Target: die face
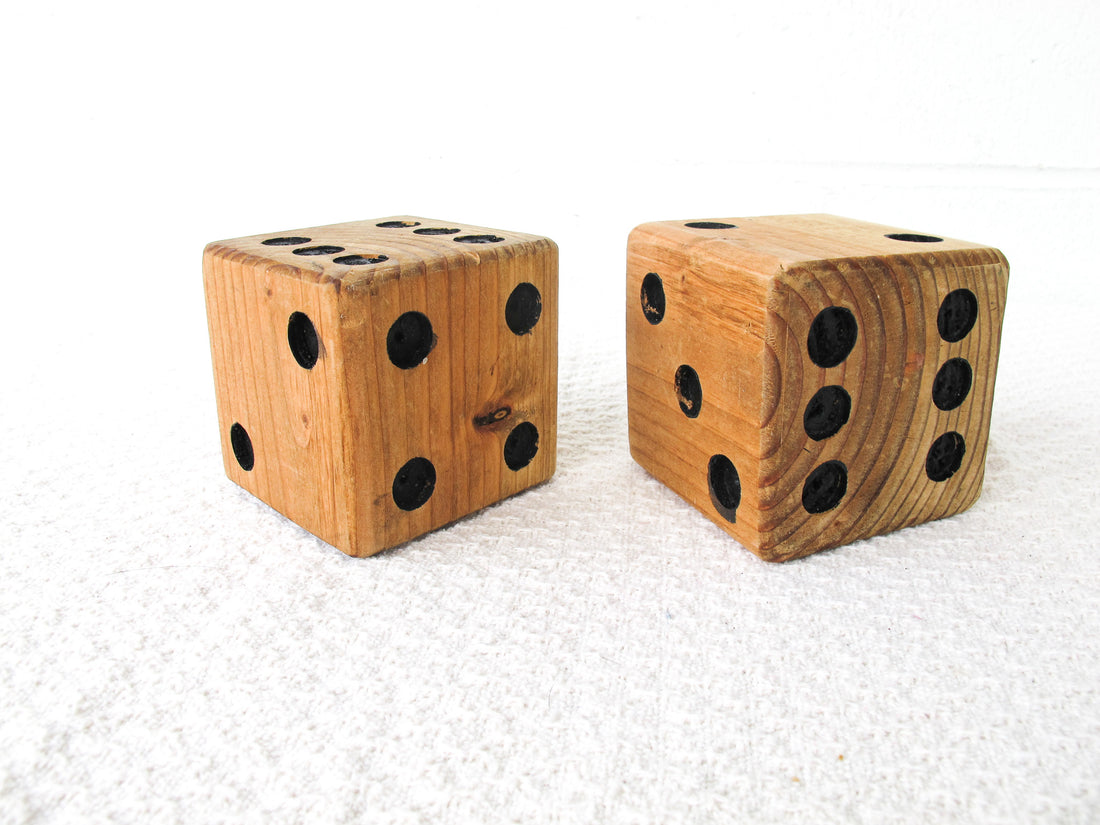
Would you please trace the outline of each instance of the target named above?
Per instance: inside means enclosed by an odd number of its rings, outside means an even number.
[[[457,244],[448,236],[430,236],[447,251],[447,256],[425,257],[396,277],[343,290],[341,297],[342,335],[349,362],[370,368],[348,368],[349,420],[356,465],[369,475],[362,485],[371,492],[357,499],[357,519],[373,531],[372,547],[391,547],[550,478],[556,462],[557,317],[557,249],[550,240],[487,230],[466,233],[505,239],[486,243]],[[416,462],[434,479],[431,495],[421,504],[417,494]],[[410,234],[414,226],[395,231]]]
[[[342,442],[342,421],[347,409],[339,350],[339,314],[332,288],[301,277],[291,267],[234,250],[231,245],[211,245],[204,255],[203,268],[219,424],[225,470],[229,478],[311,532],[337,547],[350,547],[356,538],[351,491],[342,481],[352,473]],[[301,366],[291,346],[291,317],[308,319],[314,335],[296,321],[296,348],[308,364],[308,353],[317,352],[311,370]]]
[[[683,221],[641,225],[632,232],[628,244],[627,289],[627,351],[629,439],[634,460],[749,548],[759,545],[759,491],[758,474],[763,411],[761,390],[764,374],[765,303],[771,276],[746,268],[708,233],[683,229]]]
[[[987,247],[845,219],[814,215],[649,224],[638,228],[630,239],[628,302],[650,266],[667,265],[664,283],[673,285],[665,306],[711,307],[694,313],[692,322],[667,329],[672,342],[649,330],[642,306],[628,307],[632,451],[640,463],[764,559],[779,561],[959,512],[974,502],[981,487],[1008,271],[1002,254]],[[661,379],[672,361],[700,358],[701,420],[710,400],[718,419],[703,429],[677,412],[668,397],[676,382]],[[705,478],[698,465],[703,456],[719,454],[733,443],[728,455],[742,484],[740,505],[732,515],[715,496],[713,465]],[[670,426],[696,446],[680,461],[671,442],[652,453],[665,456],[661,463],[635,448]],[[759,403],[754,442],[749,415],[731,416],[730,395]]]
[[[552,241],[536,236],[406,216],[250,237],[210,246],[206,259],[241,258],[250,262],[249,274],[274,269],[284,277],[270,289],[259,290],[256,300],[279,303],[271,314],[287,325],[302,292],[317,292],[318,358],[312,367],[304,370],[292,355],[288,365],[298,369],[296,395],[326,407],[324,438],[339,461],[318,461],[320,446],[306,456],[284,447],[277,460],[314,488],[332,491],[323,502],[318,495],[296,508],[266,480],[240,468],[231,449],[225,451],[229,476],[317,535],[352,555],[366,555],[401,543],[550,477],[555,469],[557,352],[557,250]],[[264,430],[285,433],[301,402],[284,411],[276,401],[277,413]],[[291,379],[284,372],[268,375],[266,397],[281,398]],[[288,348],[294,336],[285,328],[281,341],[269,328],[261,349]],[[233,426],[222,399],[219,381],[219,409],[223,433]],[[211,307],[212,341],[217,341],[215,318],[220,309]],[[323,252],[298,255],[293,250],[323,247]],[[215,373],[221,359],[215,342]]]
[[[767,366],[769,374],[761,467],[761,551],[782,560],[958,513],[976,502],[982,485],[1007,283],[1007,267],[996,249],[963,249],[822,261],[791,266],[779,275],[769,296]],[[974,320],[961,337],[958,323],[945,339],[939,321],[942,307],[951,307],[961,296],[974,298],[961,311]]]

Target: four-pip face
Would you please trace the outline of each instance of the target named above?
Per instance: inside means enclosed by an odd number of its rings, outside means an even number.
[[[809,215],[652,223],[634,229],[628,247],[628,390],[631,450],[635,460],[764,559],[779,561],[959,512],[975,502],[981,489],[1008,274],[1008,264],[997,249],[830,216]]]

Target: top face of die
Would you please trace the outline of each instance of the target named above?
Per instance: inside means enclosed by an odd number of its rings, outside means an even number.
[[[660,236],[664,243],[698,248],[707,255],[727,259],[738,267],[771,275],[790,267],[815,261],[859,257],[876,257],[986,249],[983,245],[955,239],[918,233],[878,224],[821,214],[667,221],[643,224],[634,230],[631,238],[648,235]]]
[[[361,284],[378,284],[397,277],[410,267],[432,261],[443,262],[449,259],[481,259],[507,249],[514,255],[517,247],[554,247],[554,242],[545,237],[454,222],[413,216],[393,216],[382,218],[255,235],[210,243],[205,254],[244,254],[263,261],[287,266],[286,274],[322,283],[331,282],[340,287],[353,288]]]

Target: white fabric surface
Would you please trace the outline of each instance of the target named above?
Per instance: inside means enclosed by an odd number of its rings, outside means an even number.
[[[351,560],[309,535],[227,481],[221,473],[202,315],[192,312],[194,334],[167,364],[123,346],[126,331],[92,323],[27,369],[15,369],[1,414],[0,537],[4,545],[0,619],[0,822],[728,822],[1094,822],[1100,819],[1100,670],[1097,355],[1094,306],[1014,304],[1011,289],[984,495],[968,513],[780,566],[762,563],[632,463],[627,450],[622,342],[613,323],[601,335],[563,327],[559,471],[553,481],[427,537],[368,560]]]

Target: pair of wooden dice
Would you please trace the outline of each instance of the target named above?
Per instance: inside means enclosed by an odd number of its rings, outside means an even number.
[[[628,405],[631,453],[640,464],[764,560],[784,560],[962,511],[974,503],[981,489],[1008,274],[1008,263],[997,249],[827,215],[644,223],[629,235],[627,272]],[[350,555],[363,556],[400,544],[549,478],[555,470],[557,399],[557,246],[545,237],[412,217],[397,217],[240,238],[211,244],[204,251],[204,276],[223,452],[228,477],[306,529]]]

